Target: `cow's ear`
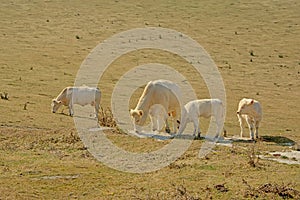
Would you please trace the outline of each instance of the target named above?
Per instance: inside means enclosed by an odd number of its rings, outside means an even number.
[[[143,110],[139,110],[138,112],[141,117],[143,114]]]
[[[131,109],[129,111],[130,115],[133,115],[134,111],[135,110]]]

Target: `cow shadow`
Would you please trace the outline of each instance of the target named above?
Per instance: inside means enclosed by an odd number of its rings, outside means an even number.
[[[61,113],[56,113],[58,114],[66,116],[70,116],[71,117],[68,113],[60,112]]]
[[[151,139],[152,138],[160,140],[168,140],[172,139],[189,140],[205,140],[213,142],[220,142],[217,138],[213,138],[205,136],[196,137],[191,134],[180,134],[182,135],[175,134],[171,134],[167,136],[158,134],[155,134],[151,135]]]
[[[162,141],[175,139],[190,140],[194,140],[195,137],[191,135],[182,134],[180,135],[175,134],[159,133],[137,133],[139,134],[135,134],[133,135],[141,138],[151,138]],[[205,139],[204,137],[203,139]]]
[[[257,140],[253,140],[249,138],[245,137],[238,137],[232,136],[234,137],[225,137],[226,140],[229,140],[236,143],[253,143],[257,142]]]
[[[280,136],[261,136],[260,139],[261,141],[266,142],[271,142],[281,146],[293,146],[297,143],[296,142],[286,137]]]

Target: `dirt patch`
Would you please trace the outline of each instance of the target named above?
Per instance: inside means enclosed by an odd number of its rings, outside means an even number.
[[[247,188],[244,192],[244,197],[251,198],[256,198],[260,197],[265,198],[273,198],[280,197],[284,199],[299,199],[300,197],[300,192],[294,188],[291,184],[280,184],[282,185],[275,183],[266,183],[256,187],[251,186],[247,181],[243,179],[243,183],[247,186]]]
[[[275,161],[280,163],[291,164],[300,164],[300,151],[291,151],[287,152],[268,152],[268,155],[259,155],[259,158],[267,160],[270,160]]]

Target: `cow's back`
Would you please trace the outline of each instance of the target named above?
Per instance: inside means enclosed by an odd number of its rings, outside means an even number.
[[[221,100],[217,99],[203,99],[199,100],[196,100],[196,101],[198,105],[198,116],[202,116],[207,118],[213,116],[211,115],[218,116],[223,116],[223,104]]]
[[[255,116],[258,121],[261,121],[262,119],[262,108],[260,102],[259,102],[255,100],[254,99],[254,103],[253,106],[255,110],[256,114],[256,116]]]
[[[155,104],[167,105],[169,107],[165,109],[167,109],[175,107],[180,105],[178,101],[182,100],[181,99],[181,95],[180,88],[174,83],[170,81],[164,80],[154,80],[156,81],[151,81],[147,84],[139,101],[137,107],[137,109],[149,110],[150,107]]]
[[[153,95],[156,99],[155,100],[156,103],[158,103],[162,100],[163,101],[167,101],[169,106],[169,108],[174,109],[177,107],[180,107],[181,96],[181,92],[180,89],[177,84],[174,83],[170,81],[164,80],[157,80],[152,82],[153,86]]]
[[[69,95],[72,99],[72,101],[74,104],[85,105],[90,104],[93,102],[100,102],[101,97],[101,93],[99,89],[98,88],[88,87],[82,86],[84,87],[70,87],[68,91],[68,97]]]

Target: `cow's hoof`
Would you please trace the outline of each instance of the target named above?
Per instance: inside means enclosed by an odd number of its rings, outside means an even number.
[[[169,135],[171,132],[170,128],[166,128],[165,130]]]
[[[194,136],[194,140],[200,140],[201,136],[200,138],[200,135],[192,135]]]
[[[256,139],[252,138],[249,140],[254,143],[258,142],[257,141]]]

